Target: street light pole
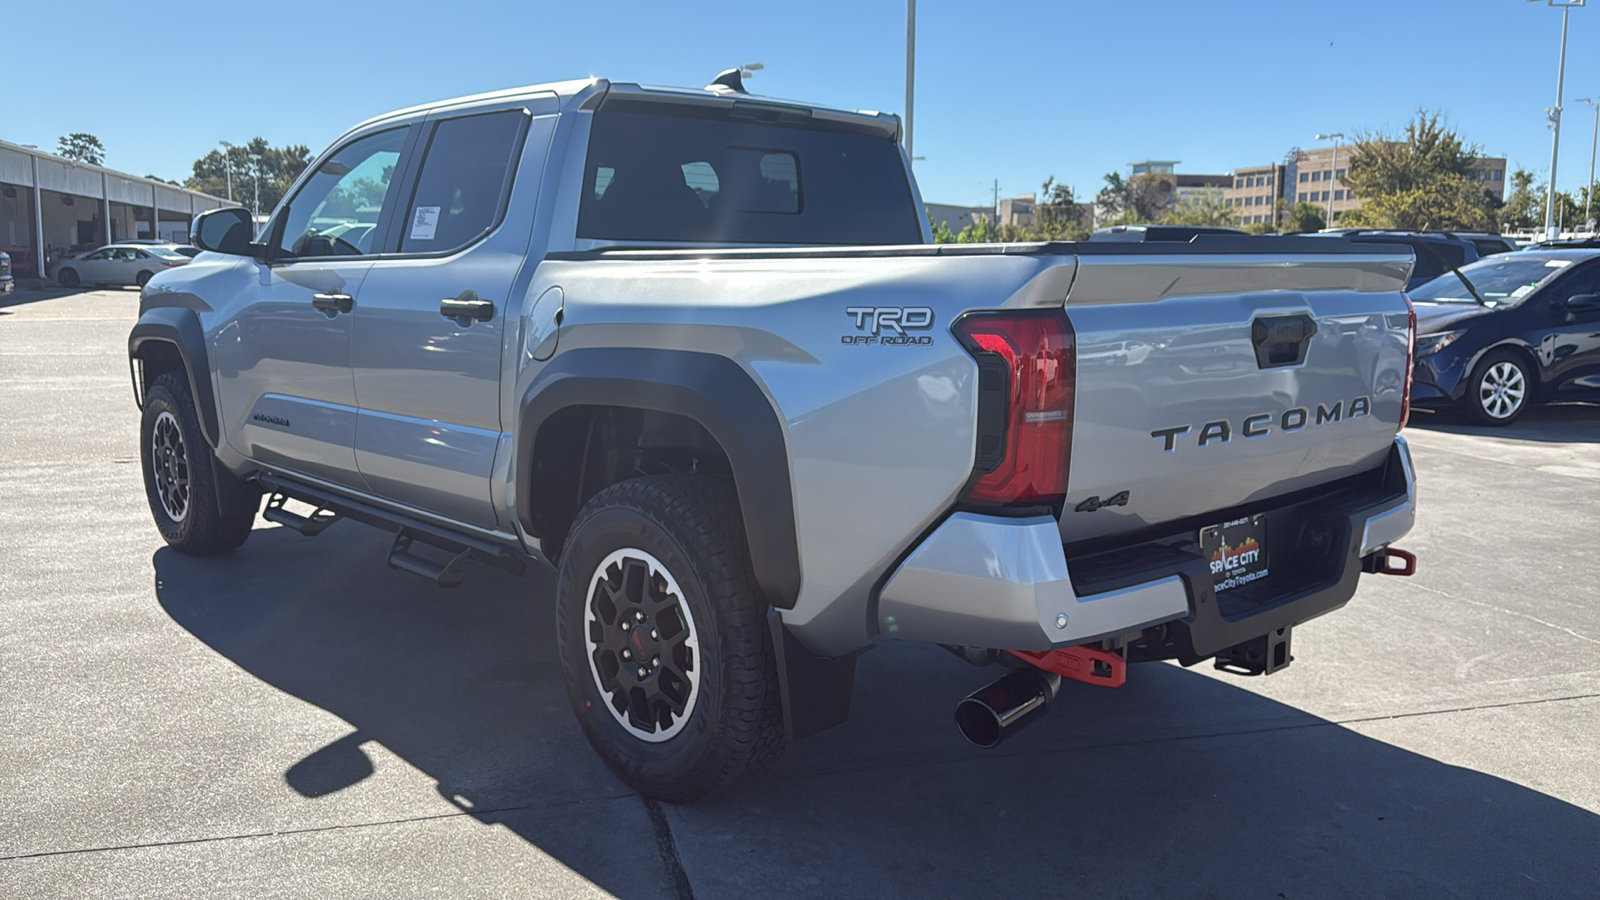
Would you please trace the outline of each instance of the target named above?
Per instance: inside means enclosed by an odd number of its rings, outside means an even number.
[[[916,0],[907,0],[906,37],[906,93],[905,116],[905,145],[907,156],[914,160],[913,139],[914,79]]]
[[[1595,180],[1596,150],[1600,148],[1600,98],[1580,98],[1579,102],[1589,104],[1595,111],[1595,124],[1591,147],[1591,162],[1588,182],[1585,188],[1585,228],[1591,232],[1595,229],[1589,223],[1594,220],[1591,213]]]
[[[259,197],[259,182],[261,174],[261,156],[258,154],[252,154],[251,159],[254,164],[254,171],[252,180],[253,188],[253,214],[256,218],[260,216]]]
[[[1563,14],[1561,41],[1559,54],[1556,105],[1547,110],[1547,117],[1552,129],[1552,144],[1550,173],[1546,199],[1545,222],[1546,240],[1555,240],[1559,234],[1559,228],[1556,222],[1556,190],[1561,118],[1563,106],[1565,64],[1570,8],[1586,6],[1587,0],[1545,0],[1550,7],[1561,7]]]
[[[1345,137],[1344,133],[1335,132],[1335,133],[1315,135],[1317,140],[1330,140],[1334,141],[1331,174],[1332,179],[1337,180],[1337,167],[1339,142]],[[1333,205],[1335,193],[1334,188],[1329,186],[1329,198],[1327,205],[1326,227],[1333,228]]]

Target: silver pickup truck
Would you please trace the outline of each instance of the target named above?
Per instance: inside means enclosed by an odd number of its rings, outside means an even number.
[[[1171,660],[1263,675],[1289,665],[1291,628],[1348,602],[1362,572],[1410,573],[1415,559],[1392,546],[1413,524],[1414,480],[1405,440],[1413,324],[1403,288],[1413,260],[1405,248],[1296,237],[1202,236],[1186,242],[934,246],[894,117],[754,98],[727,77],[700,91],[591,80],[543,85],[405,109],[356,126],[313,162],[258,235],[246,210],[209,211],[192,225],[199,258],[148,283],[129,342],[149,505],[164,540],[185,554],[228,553],[245,542],[257,517],[314,536],[345,517],[394,532],[388,564],[452,587],[484,567],[559,566],[556,632],[573,710],[598,754],[639,791],[675,802],[712,794],[773,763],[787,742],[845,719],[858,654],[885,640],[932,642],[1005,675],[957,704],[956,721],[969,740],[990,747],[1042,713],[1063,679],[1115,687],[1132,661]]]

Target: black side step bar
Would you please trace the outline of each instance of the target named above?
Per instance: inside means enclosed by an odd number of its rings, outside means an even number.
[[[390,567],[420,575],[446,588],[458,586],[488,564],[520,576],[526,571],[524,560],[510,548],[432,524],[423,520],[292,481],[277,475],[263,474],[257,480],[272,495],[262,516],[308,536],[316,536],[339,519],[348,518],[395,534],[395,540],[388,557]],[[298,500],[316,508],[310,516],[300,516],[282,507],[287,499]],[[414,551],[419,544],[449,553],[448,560],[439,561]]]
[[[299,515],[284,508],[285,502],[290,498],[282,492],[274,492],[269,497],[265,508],[262,512],[262,517],[268,520],[292,529],[305,536],[315,537],[342,517],[339,513],[324,506],[319,506],[308,516]]]

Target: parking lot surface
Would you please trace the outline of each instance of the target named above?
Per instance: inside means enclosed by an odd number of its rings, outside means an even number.
[[[384,567],[388,535],[347,521],[314,540],[262,522],[241,552],[197,560],[164,550],[144,500],[125,343],[138,301],[133,289],[0,297],[0,767],[0,897],[600,896],[651,897],[841,896],[1312,897],[1600,897],[1600,406],[1539,408],[1509,430],[1478,429],[1423,414],[1409,433],[1422,485],[1418,528],[1400,544],[1422,560],[1417,578],[1368,577],[1348,608],[1295,630],[1293,667],[1256,680],[1160,663],[1135,667],[1120,691],[1067,684],[1052,716],[994,752],[967,747],[950,721],[954,702],[993,677],[933,647],[887,644],[861,658],[850,723],[793,745],[775,773],[724,800],[677,808],[643,801],[593,757],[568,710],[553,638],[553,576],[541,571],[519,580],[491,570],[452,592]]]

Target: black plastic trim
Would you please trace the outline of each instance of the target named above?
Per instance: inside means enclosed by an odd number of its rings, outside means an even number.
[[[218,409],[212,387],[204,331],[196,311],[183,307],[159,307],[145,311],[129,333],[128,348],[130,361],[143,359],[148,352],[146,348],[153,343],[166,343],[175,347],[184,365],[203,436],[212,448],[219,446],[220,436]],[[142,398],[142,391],[136,399]]]
[[[800,566],[786,443],[779,416],[758,385],[736,362],[724,357],[698,352],[636,348],[584,348],[560,354],[537,376],[521,402],[516,445],[514,488],[519,519],[530,534],[538,535],[531,513],[531,462],[540,429],[555,414],[570,407],[613,407],[679,414],[699,423],[723,448],[731,465],[756,578],[770,606],[792,609],[800,588]]]

